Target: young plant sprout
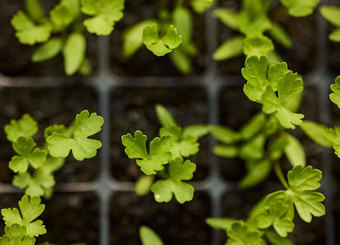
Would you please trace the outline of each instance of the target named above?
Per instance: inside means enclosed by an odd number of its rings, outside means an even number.
[[[198,153],[199,149],[198,139],[209,131],[201,132],[197,129],[195,125],[182,128],[178,126],[170,113],[162,105],[157,105],[156,108],[157,115],[162,127],[159,131],[159,137],[154,138],[150,143],[148,152],[146,145],[147,136],[140,131],[136,131],[133,136],[129,134],[122,136],[122,143],[125,147],[125,152],[130,159],[136,159],[137,164],[146,176],[140,178],[137,184],[136,190],[141,194],[147,194],[149,189],[154,193],[154,197],[157,202],[169,202],[173,195],[179,203],[187,202],[192,200],[194,192],[193,186],[183,181],[191,180],[196,169],[196,165],[185,158]],[[155,181],[156,176],[162,179]]]
[[[176,68],[183,74],[188,74],[192,72],[192,67],[190,58],[196,56],[198,52],[197,48],[192,39],[192,34],[194,29],[193,24],[193,19],[192,14],[186,5],[185,5],[183,0],[176,0],[173,9],[168,9],[169,1],[167,0],[162,0],[157,19],[146,19],[135,25],[126,29],[123,34],[123,56],[126,58],[130,58],[142,47],[143,43],[155,56],[162,56],[169,54],[171,60]],[[198,13],[203,13],[215,3],[215,0],[191,0],[190,3],[194,11]]]
[[[94,113],[90,114],[86,109],[76,116],[74,123],[67,127],[63,125],[52,125],[46,128],[44,132],[45,144],[38,148],[33,138],[38,131],[38,126],[36,121],[26,113],[20,120],[11,120],[10,124],[7,124],[4,129],[8,140],[12,142],[13,148],[17,155],[12,158],[9,164],[9,168],[16,174],[13,181],[13,185],[25,190],[26,195],[31,196],[44,196],[47,198],[51,197],[55,183],[53,173],[63,167],[66,158],[72,150],[73,157],[80,162],[86,158],[92,158],[97,154],[97,150],[101,147],[101,142],[97,140],[88,138],[100,131],[103,124],[103,118]]]
[[[319,217],[325,215],[325,208],[322,203],[325,198],[322,194],[316,191],[320,186],[322,175],[321,171],[306,165],[306,159],[303,147],[297,138],[286,131],[302,124],[303,114],[297,113],[303,89],[303,83],[299,76],[288,69],[287,64],[283,62],[269,65],[266,56],[257,57],[253,56],[247,59],[241,73],[247,82],[244,86],[244,93],[250,100],[262,105],[262,111],[251,119],[239,132],[221,126],[212,128],[212,135],[223,143],[214,148],[215,154],[225,157],[239,157],[245,161],[248,172],[240,183],[240,188],[249,188],[264,180],[273,168],[278,178],[286,189],[273,192],[260,201],[252,210],[247,219],[243,221],[226,218],[213,218],[207,219],[208,224],[215,228],[225,230],[228,237],[228,244],[262,244],[263,240],[273,244],[290,244],[287,235],[294,230],[294,216],[295,208],[301,219],[306,222],[311,222],[312,216]],[[285,153],[292,167],[285,179],[280,164],[280,160]],[[269,231],[272,226],[275,232]]]
[[[82,74],[87,74],[91,73],[91,68],[90,63],[86,56],[87,43],[84,33],[84,29],[91,33],[98,35],[108,35],[114,30],[114,24],[123,17],[124,0],[62,0],[46,15],[40,0],[25,0],[25,11],[20,10],[13,17],[11,23],[16,31],[16,36],[22,44],[32,45],[42,43],[35,51],[30,59],[34,62],[42,62],[53,58],[61,53],[64,59],[64,69],[66,74],[70,76],[78,72]],[[84,21],[85,16],[87,17]]]
[[[274,45],[271,39],[264,34],[267,33],[272,39],[281,45],[286,48],[291,48],[292,44],[290,37],[283,27],[279,24],[277,20],[270,20],[269,12],[272,0],[242,0],[241,7],[238,13],[226,8],[219,8],[214,11],[214,15],[225,25],[229,28],[240,33],[242,35],[236,35],[226,41],[214,52],[213,57],[216,60],[223,60],[233,58],[243,54],[248,57],[254,55],[260,56],[263,55],[268,57],[270,63],[275,63],[281,60],[279,56],[274,50]],[[295,17],[304,17],[311,14],[318,4],[320,0],[293,1],[291,0],[281,0],[282,5],[281,7],[286,12]]]

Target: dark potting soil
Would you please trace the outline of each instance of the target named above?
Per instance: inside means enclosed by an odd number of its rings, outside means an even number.
[[[30,114],[38,123],[39,128],[39,132],[34,138],[38,146],[42,146],[44,142],[43,131],[47,126],[54,124],[62,124],[69,125],[78,113],[86,109],[90,112],[98,112],[98,100],[96,92],[92,89],[88,87],[40,88],[24,88],[14,87],[10,88],[5,87],[0,90],[0,103],[3,107],[0,111],[0,142],[1,146],[0,153],[0,173],[1,181],[7,183],[11,183],[13,174],[8,168],[8,164],[11,158],[15,153],[10,142],[6,138],[5,134],[3,130],[4,126],[9,123],[11,119],[19,119],[26,113]],[[99,158],[97,154],[95,158],[79,162],[72,158],[74,157],[69,157],[64,167],[55,173],[56,183],[93,181],[96,177],[99,169]],[[94,138],[98,138],[98,134]]]
[[[47,229],[47,234],[41,236],[37,239],[37,243],[47,241],[53,244],[61,244],[83,243],[89,245],[94,245],[99,244],[99,203],[95,194],[91,193],[55,193],[50,201],[43,200],[42,203],[46,204],[45,210],[41,217]]]
[[[155,105],[160,104],[166,107],[180,126],[188,126],[194,124],[204,124],[208,122],[208,111],[205,91],[203,89],[191,87],[190,88],[152,87],[147,88],[127,87],[120,88],[116,88],[112,91],[110,104],[111,118],[110,124],[111,136],[111,145],[110,149],[112,174],[115,179],[122,181],[136,181],[142,174],[137,164],[135,159],[129,159],[124,152],[124,147],[121,142],[121,136],[128,133],[134,134],[135,130],[140,130],[149,137],[147,143],[157,136],[160,127],[155,110]],[[205,137],[200,140],[200,150],[198,154],[189,158],[197,165],[197,169],[194,175],[194,180],[201,180],[207,176],[209,167],[208,154],[209,156],[208,138]]]
[[[339,231],[340,227],[340,221],[339,223],[340,217],[340,195],[339,191],[338,191],[333,200],[333,212],[332,212],[334,220],[334,224],[335,238],[335,243],[338,244],[340,243],[340,235],[338,231]],[[337,187],[339,187],[339,182],[336,183],[338,183]]]
[[[220,92],[219,99],[219,124],[224,126],[229,127],[237,131],[237,130],[253,116],[261,110],[261,106],[258,104],[251,101],[244,95],[243,90],[241,86],[237,87],[227,87],[223,88]],[[226,158],[218,157],[219,164],[221,171],[222,176],[228,181],[239,182],[246,173],[245,165],[241,159],[237,158]]]
[[[15,36],[15,31],[10,23],[13,16],[20,10],[24,10],[23,1],[19,0],[1,0],[0,5],[0,28],[2,31],[2,35],[0,39],[0,73],[7,76],[34,76],[61,77],[65,76],[63,59],[61,54],[54,58],[44,62],[36,63],[31,62],[31,56],[39,44],[33,45],[34,46],[20,44],[18,40]],[[85,32],[87,43],[87,49],[86,54],[89,59],[94,73],[97,69],[97,36]],[[60,2],[56,0],[50,1],[41,1],[44,6],[46,16],[54,6]]]
[[[287,49],[274,41],[275,50],[288,65],[291,70],[300,74],[309,74],[315,67],[317,46],[319,45],[319,40],[317,32],[316,23],[317,14],[315,12],[313,15],[302,18],[295,18],[287,14],[283,18],[279,20],[279,24],[285,29],[291,38],[293,44],[291,49]],[[241,75],[241,68],[244,67],[245,56],[244,55],[228,60],[218,61],[218,72],[224,75]],[[233,31],[219,21],[218,22],[218,47],[230,38],[240,34],[239,32]],[[233,0],[227,1],[220,1],[220,7],[227,8],[239,12],[240,7],[239,1]],[[270,19],[277,19],[280,14],[280,10],[278,1],[273,1],[272,10],[270,10]]]
[[[270,193],[274,191],[283,189],[283,187],[279,187],[274,184],[269,188],[256,187],[248,190],[238,191],[234,192],[230,192],[225,195],[222,200],[222,217],[225,217],[239,219],[247,219],[248,216],[253,207],[264,197]],[[288,237],[294,244],[303,245],[313,245],[326,244],[325,235],[324,223],[324,219],[322,218],[313,217],[312,221],[311,223],[307,223],[301,220],[298,214],[296,213],[294,220],[295,227],[294,230]],[[221,232],[221,236],[224,240],[220,243],[223,245],[227,238],[226,237],[225,232]]]
[[[18,201],[21,199],[22,195],[23,194],[17,193],[15,194],[1,194],[0,197],[0,210],[6,208],[18,208]],[[5,223],[2,218],[2,216],[1,215],[0,222],[0,236],[3,236],[4,234]]]
[[[140,198],[133,193],[116,193],[112,198],[110,206],[110,212],[111,230],[110,234],[111,238],[110,244],[117,244],[132,245],[141,244],[138,233],[139,228],[143,225],[149,226],[161,237],[165,244],[177,244],[184,245],[209,244],[211,240],[211,228],[205,223],[205,219],[210,216],[210,201],[208,195],[202,192],[195,192],[193,200],[182,205],[173,200],[168,203],[157,203],[154,199],[152,193]]]
[[[126,0],[123,19],[116,24],[114,31],[110,37],[111,51],[111,66],[114,73],[123,76],[180,76],[182,75],[175,67],[169,57],[169,54],[161,57],[156,56],[143,45],[141,47],[133,56],[128,59],[124,58],[122,49],[123,45],[122,38],[123,31],[132,26],[146,19],[157,19],[160,6],[160,4],[150,0]],[[191,58],[193,68],[192,75],[202,74],[206,65],[205,44],[205,14],[197,14],[190,8],[190,1],[185,0],[185,5],[191,12],[193,20],[193,28],[192,39],[198,50],[198,56]],[[169,6],[169,10],[173,8],[173,6]]]
[[[219,112],[220,124],[231,128],[235,130],[239,130],[241,126],[245,124],[253,116],[261,110],[261,106],[260,105],[249,100],[244,94],[241,86],[239,87],[225,87],[221,92],[219,103],[220,110]],[[290,133],[297,137],[304,147],[307,159],[307,164],[319,169],[323,170],[322,161],[322,148],[311,141],[302,131],[298,126],[295,130],[289,130]],[[320,122],[319,113],[319,103],[317,90],[315,87],[307,86],[305,88],[299,111],[305,115],[305,120],[308,120],[316,122]],[[237,158],[226,158],[218,157],[222,176],[227,180],[233,182],[238,182],[246,175],[245,163],[241,160]],[[291,165],[285,157],[281,161],[285,173],[291,169]],[[269,178],[274,181],[278,179],[273,173]]]
[[[44,242],[48,242],[52,244],[64,245],[74,243],[83,243],[89,245],[95,245],[99,244],[99,203],[95,194],[89,193],[54,193],[52,198],[49,200],[42,198],[41,204],[45,204],[45,209],[42,215],[38,217],[46,227],[47,233],[37,238],[37,244]],[[0,210],[4,208],[19,208],[18,203],[22,198],[22,194],[18,193],[16,194],[2,194],[0,197]],[[0,236],[4,235],[5,222],[1,218],[0,225]]]

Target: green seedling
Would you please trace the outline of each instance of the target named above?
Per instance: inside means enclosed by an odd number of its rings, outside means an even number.
[[[238,13],[226,8],[219,8],[214,11],[214,15],[225,25],[229,28],[240,33],[242,35],[235,35],[225,42],[214,52],[213,57],[216,60],[224,60],[236,57],[244,54],[247,58],[254,55],[259,56],[267,56],[271,63],[275,63],[281,60],[279,56],[274,50],[274,45],[271,39],[264,34],[267,34],[275,41],[286,48],[292,48],[292,41],[289,35],[277,20],[272,20],[269,16],[269,12],[271,5],[271,0],[242,0],[241,9]],[[320,0],[315,0],[301,1],[281,0],[283,12],[287,12],[291,15],[297,17],[303,17],[312,14],[317,5]]]
[[[221,142],[214,149],[214,153],[223,157],[238,157],[245,161],[248,172],[240,182],[240,188],[249,188],[263,181],[273,169],[281,183],[286,189],[269,194],[253,208],[247,220],[238,220],[227,218],[212,218],[207,220],[208,224],[216,228],[225,230],[228,237],[227,244],[261,244],[265,241],[271,244],[292,244],[286,236],[294,230],[294,214],[296,209],[301,219],[306,222],[311,222],[312,216],[319,217],[325,215],[325,208],[322,203],[325,198],[321,193],[315,191],[320,187],[319,181],[323,178],[321,171],[306,165],[306,157],[302,143],[286,130],[296,128],[296,126],[304,125],[302,120],[304,115],[296,112],[299,106],[303,89],[302,79],[295,73],[289,70],[287,64],[283,62],[270,65],[266,57],[250,56],[246,61],[241,73],[247,81],[243,90],[246,96],[252,101],[262,105],[262,111],[256,115],[237,132],[224,126],[214,126],[211,130],[211,135]],[[285,155],[293,168],[287,174],[288,182],[284,177],[279,160]],[[272,226],[275,232],[270,231]]]
[[[29,45],[40,44],[32,55],[31,60],[34,62],[42,62],[53,58],[61,53],[64,59],[64,69],[66,74],[70,76],[78,72],[82,74],[87,74],[91,73],[91,68],[90,63],[86,56],[87,45],[84,30],[97,35],[108,35],[114,30],[114,24],[123,17],[124,0],[62,0],[52,8],[48,15],[46,15],[40,0],[25,0],[25,11],[21,10],[13,16],[11,23],[16,31],[16,36],[21,43]],[[88,17],[84,20],[85,15]]]
[[[193,25],[193,18],[191,13],[182,0],[177,0],[174,5],[173,9],[169,10],[167,6],[169,1],[165,0],[161,2],[161,6],[158,12],[159,17],[156,19],[146,19],[125,30],[122,37],[123,41],[123,56],[126,58],[130,58],[142,47],[143,43],[153,53],[157,56],[162,56],[169,54],[174,65],[182,74],[188,74],[192,72],[192,66],[190,58],[196,56],[198,51],[197,48],[192,39]],[[193,10],[198,13],[203,13],[215,3],[215,0],[191,0],[191,5]]]
[[[192,200],[194,189],[191,184],[184,182],[191,180],[196,169],[196,165],[189,160],[183,159],[198,153],[199,149],[198,138],[209,132],[208,129],[201,131],[195,126],[190,126],[183,129],[177,125],[171,114],[162,106],[158,105],[156,108],[157,115],[162,126],[159,132],[159,137],[154,138],[150,143],[148,149],[146,145],[147,137],[140,131],[136,131],[133,135],[129,134],[122,136],[122,142],[125,147],[125,152],[130,159],[136,159],[137,164],[146,176],[141,177],[137,183],[136,189],[137,193],[142,194],[148,193],[149,189],[154,193],[154,197],[157,202],[169,202],[173,195],[179,203],[183,203]],[[155,177],[162,178],[154,182]]]
[[[101,142],[97,140],[88,138],[100,131],[103,124],[103,118],[94,113],[90,114],[86,109],[76,116],[74,123],[67,127],[63,125],[53,125],[46,128],[44,132],[45,139],[45,143],[41,148],[37,147],[33,137],[38,131],[38,126],[36,121],[26,113],[20,120],[13,120],[5,126],[5,132],[8,140],[12,142],[13,149],[17,154],[11,160],[8,167],[16,174],[13,181],[13,185],[25,190],[26,195],[31,196],[41,196],[50,197],[52,193],[55,182],[53,173],[61,168],[65,164],[65,160],[72,150],[72,155],[76,160],[81,161],[87,158],[92,158],[97,154],[97,150],[101,147]]]

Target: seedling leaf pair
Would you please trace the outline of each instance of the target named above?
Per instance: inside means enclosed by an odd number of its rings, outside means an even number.
[[[226,231],[229,238],[226,244],[227,245],[238,245],[242,244],[253,245],[260,245],[262,241],[261,237],[259,233],[250,229],[247,224],[243,224],[239,222],[235,222],[234,224],[233,222],[231,229]]]
[[[182,36],[177,34],[177,30],[173,25],[169,25],[168,29],[166,33],[161,39],[158,32],[158,28],[156,23],[155,23],[150,26],[146,26],[143,31],[143,41],[147,48],[157,56],[163,56],[168,53],[172,52],[172,50],[178,47],[182,41]]]
[[[146,147],[146,142],[147,136],[140,131],[136,131],[134,134],[134,138],[131,134],[129,134],[122,136],[122,144],[126,147],[125,151],[130,159],[138,159],[137,163],[145,174],[150,175],[154,174],[158,171],[163,170],[163,165],[168,163],[171,157],[170,151],[173,145],[170,136],[157,137],[150,142],[150,150],[148,154]]]
[[[46,190],[50,189],[51,188],[55,185],[55,180],[53,174],[39,170],[32,176],[29,172],[23,173],[21,173],[15,176],[13,181],[13,185],[18,187],[22,189],[26,188],[25,193],[26,195],[31,196],[41,196],[45,195]]]

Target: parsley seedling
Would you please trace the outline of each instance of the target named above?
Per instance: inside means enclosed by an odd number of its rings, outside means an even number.
[[[13,149],[19,155],[13,156],[8,166],[13,172],[17,173],[14,177],[13,184],[22,189],[26,188],[25,193],[30,196],[42,196],[49,197],[52,193],[53,187],[55,184],[53,173],[63,166],[66,158],[72,150],[73,157],[80,162],[85,159],[94,157],[101,146],[101,142],[97,140],[88,138],[100,131],[103,124],[103,118],[94,113],[90,114],[86,109],[76,116],[75,122],[68,127],[61,125],[53,125],[46,128],[44,136],[46,141],[44,146],[40,148],[36,147],[36,143],[32,137],[38,132],[37,122],[33,118],[26,114],[20,120],[11,120],[10,124],[5,126],[5,131],[8,140],[12,141]]]
[[[43,43],[36,49],[31,58],[33,62],[40,62],[51,59],[61,53],[64,59],[64,70],[67,75],[72,75],[77,72],[88,75],[91,71],[91,67],[86,55],[86,40],[83,32],[86,27],[88,32],[100,35],[108,35],[114,30],[114,24],[123,17],[124,0],[62,0],[50,11],[48,16],[45,16],[40,0],[25,0],[25,11],[21,10],[13,16],[11,23],[16,31],[16,36],[22,44],[33,45],[39,43]],[[91,16],[83,21],[84,15]]]
[[[158,105],[156,108],[158,118],[163,127],[159,131],[159,137],[154,138],[149,145],[149,151],[147,150],[146,145],[147,136],[140,131],[136,131],[133,135],[129,134],[122,136],[122,143],[125,147],[125,152],[130,159],[135,159],[142,172],[147,175],[140,178],[136,185],[137,194],[146,194],[150,188],[154,194],[154,197],[157,202],[169,202],[173,195],[179,203],[183,203],[192,200],[194,191],[193,186],[183,181],[191,180],[196,169],[196,165],[189,160],[184,160],[184,158],[196,154],[199,150],[198,138],[208,133],[207,126],[201,125],[190,126],[183,129],[177,125],[171,114],[162,106]],[[156,175],[163,179],[153,183]]]
[[[41,204],[41,200],[38,196],[29,198],[25,194],[19,202],[19,211],[17,208],[13,208],[2,209],[1,212],[6,225],[5,228],[5,232],[4,236],[0,237],[0,245],[35,245],[35,238],[46,233],[45,225],[43,225],[43,220],[36,220],[43,212],[45,208],[45,204]]]
[[[271,0],[243,0],[241,4],[241,8],[238,13],[226,8],[219,8],[214,11],[214,15],[225,25],[231,29],[239,32],[243,35],[236,35],[226,41],[214,52],[213,57],[216,60],[223,60],[232,58],[243,54],[248,57],[253,55],[260,56],[268,56],[270,63],[274,63],[282,59],[274,52],[274,46],[272,40],[265,35],[266,31],[270,37],[281,45],[287,48],[291,48],[292,42],[288,34],[278,22],[277,20],[271,20],[269,16],[269,12],[271,4]],[[281,0],[282,6],[290,15],[297,17],[303,17],[312,14],[314,10],[319,2],[319,0],[296,1],[292,0]]]
[[[263,181],[273,169],[286,190],[277,191],[270,194],[254,207],[246,221],[241,221],[230,219],[212,218],[207,220],[208,224],[216,228],[226,230],[228,238],[227,244],[248,244],[261,245],[264,239],[270,242],[274,240],[280,244],[289,243],[287,236],[294,228],[294,214],[296,209],[301,219],[308,223],[312,221],[312,216],[319,217],[325,215],[325,208],[322,203],[325,198],[322,194],[316,191],[320,186],[319,182],[322,177],[322,172],[307,165],[304,149],[299,140],[289,133],[286,129],[295,129],[296,126],[303,125],[303,115],[295,112],[299,106],[303,89],[302,79],[295,73],[289,70],[287,64],[283,62],[270,65],[266,57],[250,56],[245,62],[245,66],[242,70],[242,74],[247,82],[244,86],[244,93],[252,101],[262,105],[262,111],[256,115],[237,132],[224,126],[215,126],[211,128],[211,135],[222,143],[214,147],[214,153],[223,157],[238,157],[245,161],[248,172],[240,182],[240,188],[249,188]],[[280,164],[280,160],[285,153],[293,169],[288,172],[288,182],[284,177]],[[276,233],[268,231],[272,226]],[[337,90],[334,85],[333,91]],[[311,128],[316,126],[311,124]]]
[[[177,69],[184,74],[189,74],[192,70],[192,65],[189,57],[195,57],[198,51],[196,45],[192,42],[193,22],[193,18],[191,13],[181,0],[176,0],[173,9],[169,10],[168,7],[168,0],[161,1],[161,6],[158,12],[159,17],[156,19],[146,19],[140,22],[135,25],[124,30],[122,38],[123,40],[123,55],[126,59],[132,57],[144,43],[147,48],[157,56],[164,56],[165,54],[169,54],[170,58]],[[190,2],[194,11],[198,13],[203,13],[215,3],[215,0],[191,0]]]

